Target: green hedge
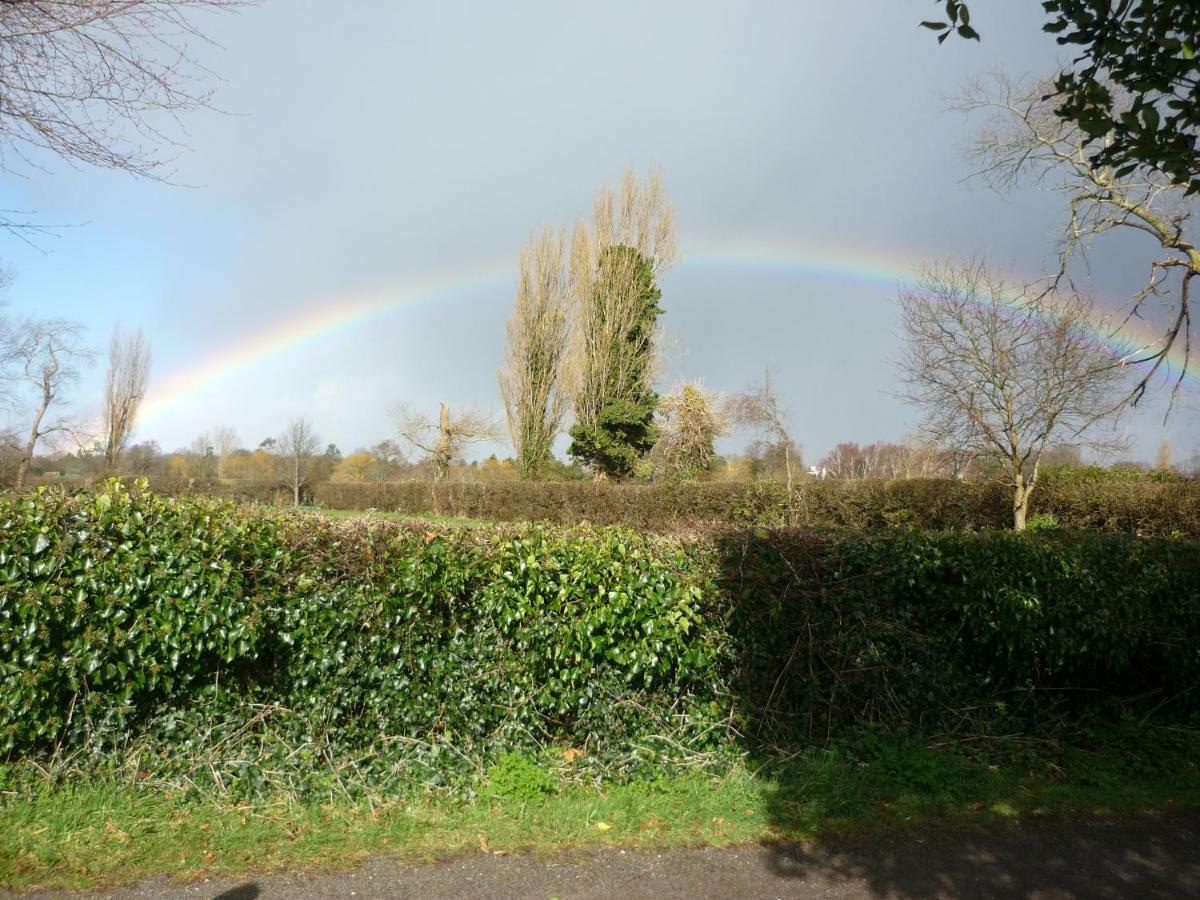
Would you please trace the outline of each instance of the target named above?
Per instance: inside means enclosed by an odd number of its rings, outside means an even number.
[[[739,655],[731,673],[747,729],[785,741],[801,734],[812,739],[865,720],[914,728],[1041,729],[1060,715],[1105,706],[1120,698],[1152,698],[1184,711],[1197,708],[1200,692],[1200,545],[1185,539],[1148,539],[1093,532],[894,532],[845,536],[765,532],[727,536],[719,540],[720,587],[729,611],[724,627]]]
[[[790,495],[777,483],[608,484],[591,482],[537,483],[460,483],[398,482],[378,484],[324,483],[316,485],[313,498],[320,504],[335,509],[372,509],[418,515],[445,515],[501,521],[538,521],[560,524],[618,525],[658,531],[737,526],[874,529],[892,527],[931,529],[1004,528],[1011,526],[1011,499],[1001,484],[931,479],[861,481],[805,481]],[[1150,480],[1110,482],[1057,478],[1033,492],[1033,515],[1050,515],[1062,528],[1099,529],[1149,535],[1185,534],[1200,538],[1200,481],[1155,482]]]
[[[186,764],[189,777],[253,783],[285,770],[301,780],[318,769],[383,779],[417,764],[427,772],[513,748],[571,744],[628,767],[647,755],[809,741],[867,721],[918,729],[1034,729],[1118,699],[1168,710],[1194,708],[1200,676],[1200,550],[1193,541],[1092,533],[924,532],[897,529],[864,534],[742,531],[689,542],[619,529],[427,528],[252,511],[205,499],[172,500],[112,485],[100,494],[68,496],[49,490],[0,498],[0,748],[8,758],[68,753],[111,759],[143,746],[138,766],[155,772]]]
[[[573,482],[434,483],[413,481],[372,484],[324,482],[313,486],[310,499],[327,508],[461,517],[498,521],[600,526],[615,525],[660,532],[707,531],[743,526],[870,529],[892,528],[945,529],[1007,528],[1011,522],[1011,501],[1000,484],[931,479],[830,481],[804,480],[790,496],[782,485],[771,482],[701,482],[650,485]],[[1032,515],[1048,517],[1063,528],[1113,531],[1144,535],[1187,535],[1200,538],[1200,480],[1166,479],[1101,469],[1050,470],[1033,494]],[[275,483],[156,477],[147,481],[157,493],[179,497],[204,496],[266,504],[288,504],[292,494]],[[89,486],[83,481],[61,485],[71,490]]]
[[[644,710],[662,710],[711,684],[716,653],[704,648],[717,634],[699,635],[704,590],[692,581],[684,552],[615,530],[576,535],[533,528],[486,534],[461,530],[425,531],[248,511],[207,499],[170,500],[113,486],[106,492],[71,496],[48,490],[0,498],[0,753],[46,752],[63,747],[105,752],[156,722],[167,731],[193,728],[185,713],[196,702],[218,715],[278,703],[289,739],[355,755],[375,748],[381,739],[406,738],[429,745],[442,740],[462,749],[566,739],[636,740],[649,720]]]

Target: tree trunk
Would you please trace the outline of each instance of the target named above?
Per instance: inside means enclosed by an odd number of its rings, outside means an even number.
[[[790,441],[785,438],[784,448],[785,452],[785,461],[786,483],[787,490],[790,496],[792,490],[793,480],[790,456]]]
[[[1033,489],[1033,485],[1026,485],[1023,478],[1018,477],[1013,496],[1013,528],[1018,531],[1025,530],[1030,495]]]
[[[18,467],[15,484],[15,488],[18,492],[23,488],[38,438],[40,437],[40,425],[49,406],[50,400],[46,395],[48,391],[44,388],[44,400],[37,410],[23,454]]]
[[[27,449],[20,461],[16,475],[15,486],[15,491],[21,491],[24,485],[31,458],[31,451]]]
[[[438,431],[438,437],[433,456],[435,465],[434,482],[439,483],[445,479],[454,454],[453,442],[450,430],[450,419],[449,410],[445,403],[440,403]]]

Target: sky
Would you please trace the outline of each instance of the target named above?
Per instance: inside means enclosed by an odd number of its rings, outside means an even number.
[[[661,280],[669,349],[661,388],[695,380],[724,393],[744,389],[770,365],[808,462],[843,441],[897,440],[915,432],[920,413],[895,396],[896,289],[922,263],[980,254],[1014,275],[1034,277],[1052,265],[1062,199],[1030,189],[1002,196],[973,181],[962,149],[973,123],[945,106],[964,80],[1000,65],[1016,76],[1051,73],[1060,57],[1055,43],[1040,32],[1039,3],[983,4],[973,18],[984,40],[938,43],[916,23],[930,15],[930,0],[809,2],[411,2],[356,0],[337,7],[314,0],[267,0],[233,15],[204,15],[197,20],[215,44],[193,48],[212,72],[216,109],[186,115],[169,184],[34,156],[39,165],[4,175],[1,208],[29,210],[58,228],[32,245],[0,236],[0,262],[14,272],[10,312],[76,318],[100,351],[115,323],[143,329],[152,347],[151,389],[136,437],[173,450],[215,426],[233,426],[250,448],[301,414],[345,452],[394,436],[390,412],[400,402],[434,414],[439,401],[501,410],[496,383],[521,245],[543,226],[566,227],[588,214],[595,191],[630,166],[659,169],[676,207],[681,259]],[[1161,389],[1128,422],[1132,457],[1149,460],[1165,437],[1180,461],[1200,445],[1200,414],[1190,393],[1167,421]],[[1093,256],[1094,290],[1113,309],[1142,279],[1154,248],[1134,238],[1109,241]],[[87,417],[98,407],[104,369],[99,361],[74,391],[75,411]]]

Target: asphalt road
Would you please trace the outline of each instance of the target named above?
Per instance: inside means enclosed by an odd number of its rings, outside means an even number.
[[[270,874],[177,885],[156,881],[101,894],[25,894],[30,897],[166,898],[170,900],[275,900],[279,898],[622,898],[728,898],[732,897],[909,898],[961,897],[982,898],[1200,898],[1200,816],[1176,815],[1117,821],[1106,820],[1020,825],[934,834],[828,842],[818,850],[792,845],[641,852],[611,850],[580,856],[545,859],[482,854],[442,864],[412,867],[379,858],[350,873],[333,875]]]

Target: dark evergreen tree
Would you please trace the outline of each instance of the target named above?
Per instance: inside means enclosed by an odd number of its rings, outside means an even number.
[[[656,286],[652,264],[632,247],[619,245],[603,249],[599,257],[595,287],[587,301],[590,307],[582,312],[600,322],[613,311],[613,297],[632,298],[637,304],[636,313],[624,329],[616,351],[604,357],[604,371],[585,373],[584,378],[599,379],[603,385],[604,399],[594,419],[577,423],[571,430],[570,456],[603,476],[616,479],[628,477],[657,441],[658,432],[653,419],[660,398],[650,385],[654,351],[654,332],[658,318],[663,311],[659,303],[662,291]]]

